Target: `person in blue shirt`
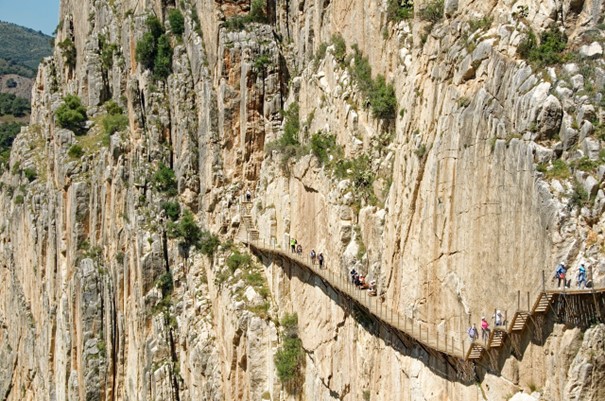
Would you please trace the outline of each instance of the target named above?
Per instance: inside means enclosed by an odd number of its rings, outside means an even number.
[[[580,265],[577,277],[577,284],[578,288],[585,288],[587,283],[586,278],[586,269],[584,263],[580,264]]]
[[[558,281],[557,288],[560,288],[561,283],[563,283],[564,288],[566,284],[566,275],[567,269],[564,264],[565,263],[560,263],[557,268],[555,272],[555,275],[553,279],[554,281],[555,277]]]

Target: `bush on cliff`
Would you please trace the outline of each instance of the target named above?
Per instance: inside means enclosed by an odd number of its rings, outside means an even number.
[[[166,35],[163,26],[157,17],[153,16],[149,16],[146,21],[147,31],[137,43],[136,48],[136,59],[144,68],[152,71],[154,76],[159,79],[164,79],[170,75],[172,71],[172,55],[173,51],[169,39]]]
[[[72,131],[77,135],[82,135],[85,131],[85,123],[87,119],[86,109],[82,104],[80,99],[78,96],[69,94],[63,98],[63,102],[56,111],[55,116],[60,127],[68,129]]]
[[[176,9],[171,9],[168,15],[168,18],[170,25],[172,31],[176,36],[181,37],[184,32],[184,19],[183,15],[180,10]]]
[[[282,328],[281,338],[282,343],[274,358],[278,378],[289,392],[295,392],[300,382],[301,376],[301,372],[304,362],[304,351],[302,346],[302,342],[298,336],[298,320],[296,314],[286,314],[280,323]]]

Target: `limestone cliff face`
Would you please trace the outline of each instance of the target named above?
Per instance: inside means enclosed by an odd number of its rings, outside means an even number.
[[[520,293],[532,299],[560,260],[574,266],[586,260],[595,285],[604,286],[603,108],[605,66],[602,59],[604,2],[600,0],[528,1],[416,1],[411,19],[392,18],[393,1],[266,1],[259,18],[249,18],[256,2],[234,0],[134,1],[63,0],[55,55],[42,63],[34,86],[31,123],[16,140],[2,182],[0,333],[0,396],[10,400],[256,400],[260,399],[391,400],[506,399],[521,390],[538,390],[548,400],[603,398],[603,325],[584,331],[550,321],[547,339],[533,334],[501,359],[470,373],[481,385],[468,385],[453,367],[438,365],[424,349],[401,351],[391,336],[320,281],[286,262],[256,261],[251,272],[231,267],[229,256],[246,233],[241,202],[245,189],[253,191],[252,222],[262,239],[280,244],[295,236],[305,249],[324,252],[330,272],[345,276],[353,266],[377,280],[382,299],[429,330],[463,340],[467,324],[498,309],[514,313]],[[305,356],[296,392],[279,384],[273,357],[280,343],[278,318],[295,311]],[[136,60],[137,43],[145,38],[148,17],[154,14],[163,25],[172,48],[171,73],[160,79]],[[191,248],[175,231],[167,201],[192,212],[199,226],[219,236],[222,244],[213,255]],[[385,119],[377,113],[356,68],[362,59],[392,87],[397,106]],[[552,29],[565,32],[568,44],[556,63],[529,61],[517,49]],[[66,94],[77,94],[88,108],[87,132],[82,136],[59,126],[55,115]],[[123,109],[128,123],[108,136],[106,104],[110,99]],[[307,149],[318,131],[335,136],[325,161]],[[286,148],[277,142],[289,129],[291,104],[298,106],[298,143]],[[167,15],[175,8],[184,16],[183,33],[178,36]],[[157,174],[165,167],[174,171],[175,188],[166,189],[166,177]]]

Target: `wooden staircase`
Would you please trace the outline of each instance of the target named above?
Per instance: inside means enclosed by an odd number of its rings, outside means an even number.
[[[552,293],[543,292],[539,294],[538,298],[533,307],[533,312],[536,313],[546,312],[551,305],[553,301],[555,293]]]
[[[252,212],[253,203],[250,201],[241,200],[241,205],[242,221],[246,229],[247,237],[247,241],[257,241],[259,238],[259,232],[255,225],[251,212]]]

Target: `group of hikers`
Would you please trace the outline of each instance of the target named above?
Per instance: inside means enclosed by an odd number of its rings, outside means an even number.
[[[570,288],[572,279],[567,279],[567,273],[568,269],[562,261],[557,267],[554,275],[552,281],[557,280],[557,288],[560,288],[562,283],[564,288]],[[578,288],[582,289],[593,286],[587,280],[587,275],[585,263],[581,263],[578,269],[577,275],[576,280],[577,278],[576,284]]]
[[[376,281],[372,280],[368,283],[365,276],[359,273],[353,268],[350,273],[351,277],[351,282],[358,288],[362,290],[368,290],[368,295],[372,296],[376,296],[377,293],[376,288]],[[322,269],[324,268],[325,257],[321,251],[318,255],[313,248],[309,255],[312,265],[319,264],[319,268]],[[302,246],[295,238],[291,238],[289,243],[291,252],[302,256],[303,250]]]
[[[489,324],[485,316],[481,316],[481,335],[484,342],[488,341],[490,335],[490,331]],[[503,326],[506,324],[504,316],[500,310],[496,310],[496,311],[493,317],[495,322],[496,327]],[[478,340],[478,332],[475,322],[473,325],[468,328],[467,332],[472,342]]]
[[[319,264],[319,268],[322,269],[324,264],[325,259],[323,253],[316,254],[316,250],[312,249],[309,255],[313,266],[317,261]],[[290,248],[292,253],[295,253],[302,257],[303,250],[302,245],[294,238],[290,238]]]
[[[368,283],[365,276],[359,273],[353,268],[350,272],[351,282],[358,288],[362,290],[368,290],[368,295],[373,296],[377,295],[376,285],[376,281],[372,280]]]
[[[557,288],[560,288],[562,284],[564,288],[570,288],[572,280],[567,278],[567,273],[568,269],[562,261],[556,268],[552,281],[557,280]],[[576,280],[577,289],[578,288],[582,289],[593,286],[591,282],[587,281],[587,270],[585,264],[581,263],[578,269]],[[483,341],[485,342],[489,339],[490,331],[489,324],[484,315],[481,319],[481,336]],[[467,332],[472,342],[478,340],[478,330],[475,323],[468,328]],[[500,310],[496,310],[494,317],[496,327],[497,326],[502,326],[506,324],[503,316]]]

